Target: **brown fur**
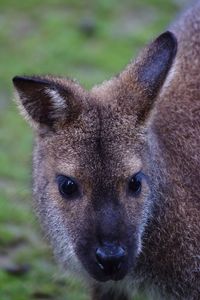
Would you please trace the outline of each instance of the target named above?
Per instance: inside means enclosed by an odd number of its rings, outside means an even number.
[[[200,194],[199,148],[200,144],[200,101],[199,97],[200,83],[200,42],[199,38],[200,24],[200,3],[188,10],[169,28],[177,38],[178,50],[176,55],[176,39],[171,33],[165,33],[144,49],[136,61],[131,63],[120,75],[87,92],[76,83],[68,79],[49,77],[15,77],[14,83],[19,96],[22,109],[36,130],[36,144],[34,152],[34,202],[42,225],[50,240],[56,256],[64,268],[79,275],[94,286],[93,299],[98,300],[128,299],[129,292],[137,287],[152,293],[154,298],[173,299],[198,300],[200,296],[200,232],[199,228]],[[106,280],[95,264],[95,251],[101,239],[124,244],[129,256],[120,275],[121,281],[112,284],[112,290],[109,282],[102,284],[97,282]],[[76,178],[80,186],[80,195],[74,200],[65,200],[60,196],[55,178],[57,173]],[[127,183],[130,177],[141,170],[145,175],[142,184],[142,192],[138,197],[134,197],[127,192]]]
[[[92,295],[92,299],[95,300],[108,300],[112,299],[119,300],[129,300],[129,297],[125,294],[127,293],[119,292],[117,290],[117,292],[113,290],[105,291],[98,287],[94,286],[93,288]]]

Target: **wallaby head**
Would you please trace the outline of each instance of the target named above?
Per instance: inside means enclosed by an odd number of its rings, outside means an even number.
[[[154,188],[154,178],[151,178],[146,153],[147,144],[146,137],[150,115],[157,95],[164,82],[173,61],[176,51],[176,39],[172,33],[166,32],[160,36],[142,51],[136,61],[131,63],[122,73],[90,91],[86,91],[77,83],[69,79],[49,76],[39,77],[15,77],[13,80],[22,112],[36,130],[36,144],[34,154],[34,201],[41,222],[53,246],[56,256],[67,269],[88,275],[99,281],[116,280],[122,279],[133,269],[138,256],[141,250],[144,228],[151,214],[152,196]]]

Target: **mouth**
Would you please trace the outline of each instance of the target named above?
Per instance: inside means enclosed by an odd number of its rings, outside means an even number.
[[[126,261],[122,262],[116,267],[110,264],[105,268],[101,263],[96,260],[93,264],[88,270],[88,271],[92,277],[96,280],[100,282],[113,281],[119,281],[124,279],[128,272],[128,262]]]
[[[115,281],[119,281],[124,279],[127,273],[128,272],[122,273],[118,273],[107,275],[103,273],[100,274],[99,271],[97,275],[97,272],[94,276],[94,274],[92,275],[94,279],[100,282]]]

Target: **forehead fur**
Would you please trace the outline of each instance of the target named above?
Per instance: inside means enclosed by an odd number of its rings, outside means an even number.
[[[79,116],[70,123],[65,124],[61,124],[53,134],[59,137],[61,135],[68,144],[71,143],[85,141],[85,140],[92,141],[99,139],[101,139],[102,144],[104,141],[114,143],[119,141],[132,144],[132,140],[136,140],[136,135],[142,131],[137,124],[137,112],[134,111],[134,107],[127,107],[128,95],[124,95],[124,103],[119,103],[118,101],[121,90],[117,90],[117,84],[112,80],[105,82],[99,86],[94,87],[90,92],[84,91],[78,84],[74,84],[74,88],[79,90],[79,97],[82,101],[82,110]],[[113,88],[115,92],[114,94]],[[63,85],[64,87],[64,80]]]
[[[104,82],[100,85],[96,86],[90,91],[86,91],[76,82],[65,80],[59,77],[53,80],[65,89],[69,89],[70,88],[78,99],[82,110],[79,116],[69,123],[60,125],[55,132],[58,135],[63,132],[66,140],[70,139],[70,136],[73,136],[73,141],[94,140],[101,138],[102,140],[118,141],[118,139],[121,141],[126,140],[127,144],[130,140],[134,139],[138,130],[137,125],[138,118],[137,111],[134,107],[133,95],[130,97],[129,93],[125,90],[125,86],[123,82],[123,78],[115,77],[113,79]],[[135,84],[135,94],[138,96],[139,87]]]
[[[78,118],[71,123],[58,128],[59,129],[41,139],[41,143],[45,142],[45,152],[47,148],[51,155],[56,161],[55,166],[59,172],[77,177],[82,175],[92,177],[97,176],[107,171],[108,176],[114,176],[118,171],[122,172],[125,167],[124,173],[127,173],[126,176],[130,176],[132,172],[137,171],[141,168],[139,159],[136,158],[136,153],[140,153],[140,149],[143,142],[143,127],[137,127],[136,118],[134,114],[128,113],[121,113],[120,107],[111,103],[103,101],[99,98],[95,97],[93,93],[88,93],[87,106],[82,111]]]

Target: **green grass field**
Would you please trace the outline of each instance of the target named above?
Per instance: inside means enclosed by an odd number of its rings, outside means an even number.
[[[76,0],[46,1],[30,0],[24,1],[0,0],[0,300],[52,299],[57,300],[81,300],[88,299],[87,292],[81,284],[73,279],[67,279],[54,262],[51,252],[43,239],[31,208],[31,171],[32,133],[28,126],[19,114],[13,101],[11,80],[13,76],[27,74],[44,74],[49,73],[72,77],[77,79],[87,88],[108,78],[121,70],[145,43],[163,31],[181,5],[181,1],[143,0],[117,0]],[[137,300],[144,300],[143,296],[138,296]]]

